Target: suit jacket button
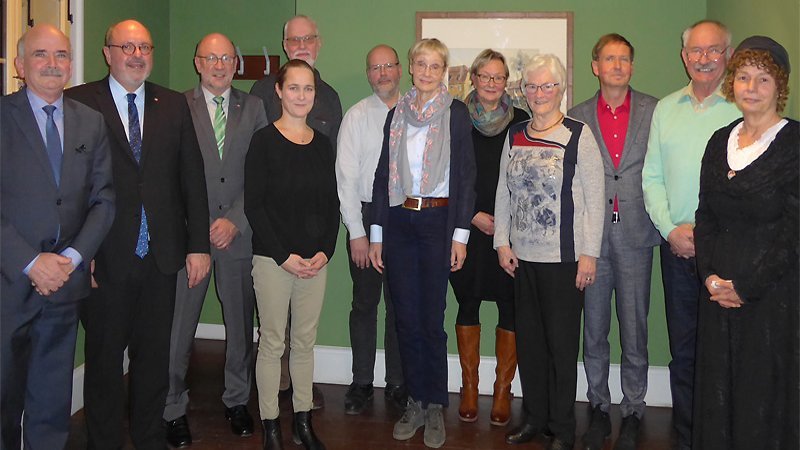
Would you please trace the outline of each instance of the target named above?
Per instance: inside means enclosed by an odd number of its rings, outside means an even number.
[[[609,199],[609,204],[613,204],[613,199]]]
[[[50,245],[55,245],[56,243],[56,239],[52,239],[49,241]]]
[[[56,205],[59,206],[62,204],[62,198],[61,200],[60,198],[56,200]]]
[[[619,178],[619,176],[615,175],[614,178],[614,180],[618,180]]]
[[[225,178],[223,176],[221,179],[220,177],[220,182],[223,183],[225,182]]]
[[[223,208],[223,205],[219,205],[218,208],[220,210],[224,209]]]

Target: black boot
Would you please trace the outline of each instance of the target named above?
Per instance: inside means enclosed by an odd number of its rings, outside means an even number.
[[[262,420],[263,437],[263,450],[283,450],[282,441],[282,436],[280,423],[280,419],[277,418],[272,420]]]
[[[300,445],[302,444],[306,450],[325,450],[324,444],[318,439],[314,432],[311,421],[311,411],[307,411],[305,412],[298,412],[294,413],[293,433],[293,439],[294,443]]]

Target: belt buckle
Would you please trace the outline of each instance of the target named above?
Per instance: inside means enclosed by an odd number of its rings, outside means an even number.
[[[404,201],[403,207],[407,209],[417,211],[421,211],[423,202],[423,198],[421,197],[407,197],[407,200],[414,200],[417,202],[416,206],[406,206]]]

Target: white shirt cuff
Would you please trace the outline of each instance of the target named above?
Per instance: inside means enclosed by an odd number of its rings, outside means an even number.
[[[370,226],[370,242],[373,243],[382,243],[382,225],[373,224],[371,225]]]
[[[455,228],[454,231],[452,240],[466,245],[468,242],[470,234],[470,229]]]

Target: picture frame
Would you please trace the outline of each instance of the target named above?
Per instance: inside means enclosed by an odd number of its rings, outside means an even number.
[[[562,101],[562,111],[566,112],[572,106],[573,74],[573,12],[430,12],[416,12],[416,39],[437,38],[449,47],[450,57],[447,80],[449,90],[454,97],[463,100],[472,88],[468,72],[474,58],[482,49],[491,48],[503,54],[506,58],[510,72],[506,89],[516,106],[529,111],[521,85],[522,72],[533,55],[550,53],[556,55],[565,66],[567,77],[564,97]]]

